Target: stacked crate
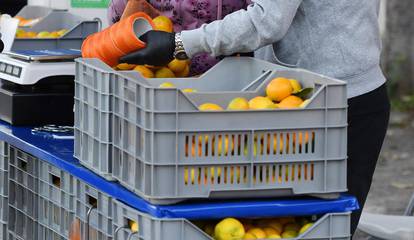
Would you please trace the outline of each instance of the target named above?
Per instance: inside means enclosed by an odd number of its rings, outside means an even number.
[[[38,231],[38,192],[39,188],[38,181],[39,160],[36,158],[14,147],[10,147],[9,152],[9,196],[8,219],[8,235],[9,239],[13,239],[36,240],[37,238],[36,234]]]
[[[10,147],[8,169],[9,167],[8,193],[9,197],[8,206],[1,209],[8,212],[8,221],[6,226],[8,239],[35,240],[39,239],[46,240],[64,240],[69,238],[70,225],[73,221],[75,217],[75,178],[69,173],[45,161],[43,161],[15,147]]]
[[[9,150],[8,145],[5,141],[0,141],[0,238],[6,240],[7,238],[7,231],[8,211],[8,176]]]
[[[38,235],[38,239],[63,240],[69,238],[69,228],[74,219],[75,213],[75,179],[71,174],[52,165],[44,161],[38,160],[39,172],[38,213],[38,220],[39,226]]]
[[[75,86],[75,156],[86,167],[108,180],[114,180],[153,204],[171,204],[192,199],[247,198],[308,195],[331,198],[346,190],[347,128],[346,83],[300,69],[290,69],[252,58],[227,58],[197,79],[145,79],[135,71],[116,71],[97,59],[77,59]],[[117,239],[128,239],[133,236],[143,240],[180,239],[198,240],[211,238],[186,219],[158,219],[133,209],[114,199],[112,208],[113,236]],[[305,109],[245,111],[199,111],[198,106],[209,101],[224,106],[236,97],[252,98],[264,94],[267,84],[276,77],[296,78],[304,88],[313,88],[313,93]],[[305,234],[297,239],[350,239],[349,232],[350,214],[326,214]],[[162,82],[172,82],[177,88],[158,88]],[[138,224],[139,233],[131,233],[131,223]],[[199,92],[185,93],[179,89],[192,88]],[[106,226],[94,226],[102,232],[106,232]],[[86,208],[82,207],[84,222]]]
[[[82,59],[77,61],[75,85],[75,155],[83,165],[107,179],[115,179],[127,188],[154,204],[169,204],[196,198],[237,198],[314,195],[331,197],[338,193],[346,191],[346,154],[347,112],[346,85],[342,82],[300,69],[286,69],[279,66],[252,58],[227,58],[198,79],[145,79],[135,72],[118,72],[96,59]],[[304,109],[279,110],[202,112],[197,107],[206,102],[213,102],[225,107],[234,97],[250,98],[265,94],[266,85],[273,79],[279,77],[299,79],[303,87],[314,87],[313,95],[308,106]],[[158,84],[166,81],[171,82],[180,88],[195,88],[199,93],[185,93],[175,88],[161,89]]]
[[[82,235],[82,239],[93,240],[113,240],[112,212],[112,198],[108,195],[81,180],[76,180],[76,216],[79,222]]]

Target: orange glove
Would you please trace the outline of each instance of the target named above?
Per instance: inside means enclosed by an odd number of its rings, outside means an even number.
[[[128,2],[121,18],[121,20],[128,17],[133,14],[137,12],[143,12],[147,14],[152,18],[154,18],[160,15],[161,15],[160,12],[149,3],[148,4],[147,0],[128,0]]]

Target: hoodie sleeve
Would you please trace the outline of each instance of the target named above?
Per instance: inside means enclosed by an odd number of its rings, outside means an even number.
[[[214,56],[225,55],[230,55],[237,52],[248,52],[256,50],[264,46],[271,44],[280,40],[285,36],[293,20],[300,5],[303,0],[253,0],[246,10],[240,10],[226,16],[224,19],[215,21],[209,24],[204,24],[198,29],[181,32],[185,50],[190,57],[202,52],[207,52]]]
[[[124,11],[128,0],[111,0],[110,3],[108,10],[108,16],[109,24],[111,25],[119,21]]]

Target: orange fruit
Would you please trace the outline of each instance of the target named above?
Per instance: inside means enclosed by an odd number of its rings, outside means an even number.
[[[160,69],[155,72],[155,78],[175,78],[175,74],[168,68],[166,67],[164,67]]]
[[[183,77],[188,77],[190,72],[190,68],[189,65],[187,65],[185,66],[183,71],[179,72],[176,73],[176,77],[185,78]]]
[[[173,71],[175,73],[183,72],[187,66],[187,62],[186,60],[182,60],[174,59],[167,65],[169,69]]]
[[[267,235],[266,235],[265,231],[260,228],[252,228],[254,229],[250,229],[247,233],[249,233],[253,235],[258,239],[265,239]]]
[[[229,104],[227,108],[229,110],[245,110],[249,109],[249,105],[248,101],[244,98],[238,97],[239,98],[234,98]]]
[[[199,110],[204,111],[219,111],[224,109],[220,106],[216,104],[210,103],[205,103],[199,106]]]
[[[135,68],[136,66],[136,65],[124,63],[121,63],[117,65],[117,69],[122,70],[131,70]]]
[[[293,92],[294,94],[300,92],[302,89],[302,87],[298,80],[294,79],[289,79],[290,82],[292,86],[293,90]]]
[[[227,240],[234,239],[232,240],[242,239],[245,234],[245,231],[243,225],[237,219],[231,218],[226,218],[217,224],[215,228],[214,237],[217,240]]]
[[[266,89],[266,93],[269,98],[274,101],[280,102],[281,101],[285,98],[291,95],[294,89],[293,88],[290,81],[288,79],[284,78],[275,78],[267,85]]]
[[[243,237],[243,239],[248,240],[258,239],[256,237],[256,236],[250,233],[246,233]]]
[[[251,109],[274,109],[275,107],[273,102],[268,98],[260,96],[259,96],[252,99],[248,102],[250,110]]]
[[[59,33],[55,31],[56,32],[51,32],[49,36],[51,38],[60,38],[60,37]]]
[[[37,33],[35,32],[27,32],[26,35],[27,38],[35,38],[37,35]]]
[[[282,233],[283,229],[283,223],[282,225],[279,221],[275,220],[271,220],[268,224],[268,226],[274,229],[278,232],[279,236]],[[276,149],[276,148],[277,147],[273,148]]]
[[[168,17],[164,16],[161,15],[153,19],[154,29],[155,30],[168,32],[172,33],[173,31],[173,24],[171,20]]]
[[[278,105],[278,107],[282,109],[295,108],[299,108],[303,102],[304,101],[300,98],[292,95],[282,100]]]
[[[146,78],[152,78],[154,77],[154,73],[149,69],[146,67],[142,65],[137,65],[139,66],[136,66],[133,70],[138,72],[141,73],[142,76]]]
[[[267,227],[263,228],[263,230],[266,234],[266,236],[274,235],[278,235],[279,234],[278,231],[270,227]]]

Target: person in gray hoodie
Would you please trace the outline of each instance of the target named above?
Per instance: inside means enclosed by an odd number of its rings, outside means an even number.
[[[173,33],[149,31],[140,38],[148,44],[146,48],[121,58],[122,62],[163,66],[174,58],[185,59],[200,53],[208,53],[214,56],[229,55],[254,51],[256,57],[286,66],[303,68],[321,74],[346,81],[348,93],[348,185],[349,193],[356,196],[362,209],[371,185],[373,175],[388,124],[390,107],[385,84],[386,80],[380,68],[380,59],[381,45],[378,18],[380,0],[254,0],[246,9],[237,11],[219,20],[203,25],[198,29]],[[352,214],[352,233],[354,233],[360,217],[361,211]]]

